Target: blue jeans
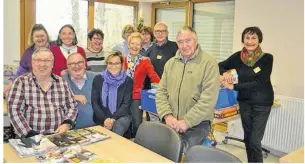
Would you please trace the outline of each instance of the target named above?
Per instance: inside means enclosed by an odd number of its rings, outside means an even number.
[[[115,120],[112,130],[115,133],[121,136],[123,136],[127,131],[129,128],[131,121],[132,117],[131,119],[131,116],[125,116],[121,117],[119,119]]]
[[[202,145],[204,141],[207,137],[210,131],[211,126],[210,125],[210,121],[208,120],[204,121],[203,121],[199,124],[193,127],[188,129],[185,133],[180,134],[183,144],[183,152],[187,151],[187,150],[193,146],[198,145]]]

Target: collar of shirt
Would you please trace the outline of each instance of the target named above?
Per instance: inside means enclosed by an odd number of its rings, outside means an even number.
[[[161,45],[156,42],[155,44],[159,47],[163,46],[164,45],[168,42],[168,39],[164,39],[166,40],[162,43],[164,44],[161,44]]]
[[[85,82],[87,79],[86,72],[83,77],[81,78],[83,79],[78,80],[76,79],[71,76],[71,80],[78,88],[79,89],[81,90],[83,87],[85,83]]]

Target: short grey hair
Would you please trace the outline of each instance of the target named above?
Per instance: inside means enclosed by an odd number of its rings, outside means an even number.
[[[85,60],[84,56],[77,52],[73,52],[75,53],[70,54],[67,58],[66,60],[68,65],[68,62],[70,58],[71,57],[75,55],[77,55],[81,56],[84,61],[85,61]]]
[[[155,23],[154,30],[156,26],[160,25],[164,25],[166,28],[167,33],[168,31],[168,26],[163,22],[158,22],[156,25]]]
[[[54,60],[54,56],[52,52],[47,48],[38,48],[38,49],[34,51],[32,55],[32,59],[36,58],[39,53],[42,52],[49,52],[51,54],[52,60],[53,62]]]
[[[195,29],[191,28],[193,27],[188,26],[184,26],[180,28],[177,32],[176,40],[178,37],[182,32],[189,31],[193,34],[193,38],[197,41],[198,41],[198,37],[196,32]]]

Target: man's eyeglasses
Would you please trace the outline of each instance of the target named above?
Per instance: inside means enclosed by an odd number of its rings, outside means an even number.
[[[78,62],[73,62],[68,64],[69,66],[74,67],[79,66],[83,66],[84,65],[84,61],[80,61]]]
[[[167,32],[167,30],[154,30],[154,33],[157,34],[163,34]]]
[[[41,63],[48,64],[52,62],[54,60],[46,59],[42,60],[44,59],[38,59],[40,58],[36,59],[38,58],[32,60],[36,61],[34,62]]]
[[[113,66],[117,67],[121,65],[122,63],[121,62],[117,62],[115,63],[109,62],[108,64],[109,66]]]

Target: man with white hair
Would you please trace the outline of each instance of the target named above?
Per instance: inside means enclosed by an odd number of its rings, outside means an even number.
[[[77,114],[77,104],[68,86],[67,82],[60,77],[52,74],[54,59],[52,52],[46,48],[42,48],[35,51],[32,56],[32,71],[18,77],[13,83],[8,94],[8,110],[10,119],[16,134],[20,137],[30,137],[39,134],[64,133],[72,128]]]
[[[163,75],[156,94],[156,101],[157,111],[160,118],[163,121],[171,128],[180,134],[184,144],[184,151],[195,145],[202,145],[209,132],[211,123],[214,117],[214,109],[218,95],[219,83],[219,70],[216,58],[202,51],[198,43],[198,39],[195,30],[188,26],[184,26],[178,31],[176,39],[179,49],[174,57],[172,58],[166,63]]]

